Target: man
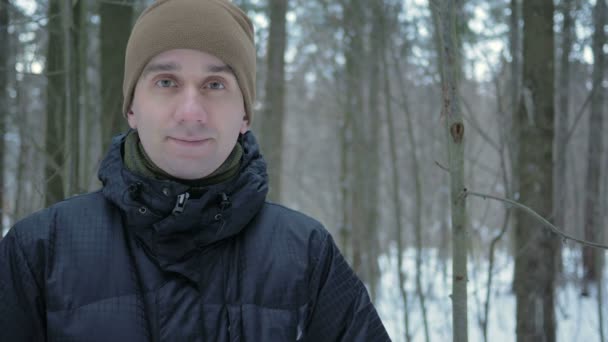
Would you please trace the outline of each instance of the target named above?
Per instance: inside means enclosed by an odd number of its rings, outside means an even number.
[[[128,43],[124,79],[124,112],[133,131],[115,138],[98,174],[104,186],[100,191],[74,197],[32,215],[17,223],[0,245],[0,341],[384,341],[389,339],[364,287],[343,259],[327,231],[315,220],[281,206],[265,202],[267,183],[265,163],[250,129],[255,80],[255,53],[252,24],[243,12],[226,0],[159,0],[144,11],[136,23]]]

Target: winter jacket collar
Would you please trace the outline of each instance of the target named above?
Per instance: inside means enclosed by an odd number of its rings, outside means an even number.
[[[122,150],[126,135],[122,134],[114,138],[109,152],[102,162],[99,173],[99,178],[103,184],[103,194],[111,202],[120,209],[123,219],[123,223],[129,232],[135,234],[136,239],[142,242],[161,269],[178,272],[197,282],[196,268],[189,260],[201,250],[212,244],[236,235],[246,226],[263,206],[268,189],[267,182],[266,164],[261,155],[255,138],[250,131],[238,137],[243,149],[243,157],[238,176],[225,182],[208,186],[194,198],[190,197],[189,186],[168,180],[157,180],[141,176],[131,172],[125,167],[122,157]]]

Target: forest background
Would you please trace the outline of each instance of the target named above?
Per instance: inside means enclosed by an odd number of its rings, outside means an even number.
[[[605,246],[608,242],[608,140],[605,136],[608,112],[606,62],[608,25],[606,0],[233,0],[252,17],[256,32],[258,64],[256,116],[253,127],[269,165],[271,198],[319,219],[333,234],[345,256],[367,286],[394,341],[467,340],[570,341],[607,341]],[[1,238],[18,219],[62,199],[101,187],[95,173],[112,136],[127,129],[121,114],[124,51],[131,25],[150,0],[0,0],[0,168]],[[516,200],[548,220],[545,224],[525,209],[501,199]],[[461,284],[464,294],[451,286]]]

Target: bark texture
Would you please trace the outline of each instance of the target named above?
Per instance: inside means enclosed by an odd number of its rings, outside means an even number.
[[[8,68],[9,40],[8,26],[9,22],[8,10],[9,4],[8,0],[0,0],[0,240],[2,239],[3,233],[4,201],[4,170],[5,166],[4,161],[4,137],[6,128],[5,123],[9,109],[7,91],[6,87],[8,80]]]
[[[458,18],[462,7],[453,1],[444,0],[439,2],[439,22],[441,41],[441,69],[443,73],[442,84],[442,115],[445,119],[446,127],[450,180],[450,197],[452,232],[452,309],[453,341],[457,342],[468,341],[467,278],[467,256],[469,239],[466,221],[466,204],[463,194],[465,190],[464,179],[464,140],[465,128],[459,102],[459,79],[461,75],[460,50],[460,40],[458,36]]]
[[[121,132],[127,127],[126,121],[123,117],[122,108],[123,95],[122,94],[122,85],[124,70],[124,58],[129,35],[124,33],[130,32],[132,24],[133,14],[133,0],[125,0],[120,2],[114,2],[104,1],[100,3],[100,22],[101,66],[102,129],[102,133],[101,137],[104,142],[112,136]]]
[[[267,74],[265,88],[265,109],[263,115],[261,141],[264,155],[268,163],[268,170],[270,182],[268,198],[279,203],[281,196],[282,153],[284,145],[283,132],[285,113],[285,54],[287,39],[286,17],[288,5],[288,0],[269,0],[268,9],[270,22],[267,55]]]
[[[519,145],[517,174],[519,181],[520,201],[534,210],[543,217],[550,218],[553,211],[553,150],[554,128],[554,39],[553,24],[554,6],[552,0],[523,0],[523,86],[519,104]],[[556,236],[531,216],[522,211],[516,211],[516,221],[515,287],[517,307],[516,314],[516,333],[518,342],[533,341],[553,342],[556,338],[555,303],[555,263],[558,240]]]
[[[603,141],[602,131],[604,118],[604,99],[606,90],[602,83],[605,71],[605,55],[603,48],[606,41],[606,34],[604,30],[607,18],[606,0],[597,0],[594,12],[594,24],[595,28],[592,40],[592,45],[594,56],[593,73],[592,78],[593,84],[589,122],[587,165],[587,171],[585,179],[585,209],[584,236],[587,241],[602,242],[598,240],[601,235],[602,226],[601,213],[601,195],[600,191],[601,185],[600,179]],[[597,283],[600,270],[598,263],[601,251],[585,246],[583,250],[584,292],[588,292],[586,288],[590,283]]]
[[[64,57],[64,41],[65,37],[62,24],[61,7],[61,0],[50,0],[48,15],[48,32],[49,38],[48,42],[46,63],[47,89],[46,93],[47,99],[46,109],[47,113],[47,118],[45,144],[46,161],[45,168],[45,180],[46,188],[44,205],[49,206],[65,198],[64,190],[65,142],[65,116],[67,100],[65,96],[66,84]]]

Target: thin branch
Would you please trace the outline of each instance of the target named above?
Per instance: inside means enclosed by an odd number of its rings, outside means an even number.
[[[565,138],[564,139],[564,145],[567,145],[581,118],[584,114],[587,107],[595,92],[598,87],[594,86],[592,90],[589,93],[585,101],[579,110],[576,116],[575,120],[572,125],[568,130],[568,132]]]
[[[608,250],[608,245],[592,242],[581,239],[576,238],[563,232],[556,227],[543,217],[535,212],[535,211],[524,205],[512,200],[491,195],[487,194],[479,193],[471,191],[464,189],[462,195],[465,199],[468,196],[474,196],[479,197],[484,199],[488,199],[488,198],[504,202],[523,210],[538,220],[546,226],[552,231],[558,235],[565,239],[574,241],[587,246],[602,249]]]
[[[437,161],[435,161],[435,164],[440,168],[445,171],[449,173],[450,171],[451,170],[447,167],[443,165]]]

